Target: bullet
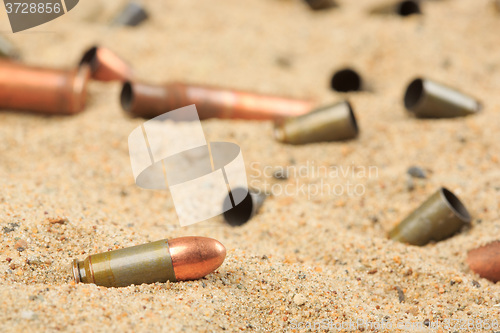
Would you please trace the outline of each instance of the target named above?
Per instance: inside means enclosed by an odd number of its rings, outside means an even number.
[[[194,237],[182,237],[169,240],[161,240],[149,243],[102,253],[91,255],[83,261],[74,260],[72,264],[73,275],[76,283],[93,283],[100,286],[111,287],[124,287],[132,284],[137,285],[148,283],[172,281],[173,282],[199,279],[212,272],[223,263],[226,253],[225,247],[221,243],[214,239],[203,237]]]
[[[0,109],[20,110],[29,111],[46,114],[72,114],[77,113],[83,110],[86,99],[87,84],[90,74],[89,66],[82,66],[74,70],[63,70],[32,67],[15,62],[0,60]]]
[[[480,111],[482,107],[480,103],[471,97],[465,95],[451,88],[427,79],[417,78],[408,85],[404,98],[404,103],[407,110],[413,113],[416,117],[423,118],[447,118],[465,116],[470,114],[474,114]]]
[[[284,143],[295,144],[303,144],[326,141],[340,141],[355,138],[359,131],[353,111],[349,102],[345,101],[332,105],[317,109],[307,114],[287,119],[280,122],[276,122],[274,130],[274,135],[277,140]]]
[[[350,68],[345,68],[335,72],[331,80],[331,88],[336,91],[341,92],[357,91],[361,90],[362,80],[359,74],[354,70]]]
[[[274,120],[306,113],[311,110],[313,104],[310,101],[262,95],[246,92],[199,85],[191,85],[175,82],[159,86],[135,82],[128,82],[123,85],[120,98],[123,110],[133,116],[152,118],[167,112],[192,104],[196,104],[200,119],[216,118],[225,119]]]
[[[115,18],[112,23],[112,25],[121,26],[137,26],[149,17],[147,13],[139,4],[134,2],[130,2]]]
[[[405,1],[400,1],[379,6],[376,7],[369,12],[372,14],[396,14],[400,16],[407,16],[417,14],[422,14],[420,7],[420,1],[414,0],[407,0]]]
[[[336,7],[336,3],[332,0],[304,0],[309,6],[311,9],[316,10],[320,10]]]
[[[10,41],[0,36],[0,58],[4,58],[19,59],[20,57],[18,50],[15,47]]]
[[[256,215],[267,197],[267,195],[258,191],[252,189],[248,190],[244,188],[236,188],[230,192],[224,201],[224,210],[223,217],[228,224],[232,226],[240,226],[247,222]],[[243,197],[247,193],[243,200],[235,206],[232,204],[235,197]],[[226,211],[225,207],[234,207]]]
[[[86,64],[90,66],[91,70],[91,77],[96,80],[103,81],[114,81],[112,80],[125,81],[130,80],[133,76],[133,72],[130,66],[123,60],[113,52],[106,48],[95,46],[87,50],[84,54],[80,62],[80,66]]]
[[[466,208],[454,194],[445,188],[441,188],[424,202],[421,206],[414,211],[404,220],[389,233],[389,238],[393,240],[414,245],[422,246],[432,241],[439,241],[448,238],[460,230],[465,225],[470,223],[471,219],[470,215]]]
[[[500,242],[498,240],[487,244],[483,246],[472,250],[468,252],[467,261],[470,269],[483,278],[485,278],[495,283],[500,281]]]

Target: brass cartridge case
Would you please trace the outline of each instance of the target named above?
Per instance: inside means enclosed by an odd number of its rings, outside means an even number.
[[[284,143],[295,144],[303,144],[326,141],[340,141],[355,138],[359,131],[353,111],[349,102],[345,101],[333,105],[324,107],[303,115],[287,119],[282,122],[276,122],[274,131],[274,135],[277,140]]]
[[[167,112],[195,103],[200,119],[216,118],[227,119],[273,120],[306,113],[311,110],[313,104],[310,101],[263,95],[252,93],[199,85],[193,85],[173,82],[160,86],[134,82],[126,82],[123,87],[120,99],[123,110],[134,116],[152,118]]]
[[[121,287],[133,284],[138,285],[148,283],[172,281],[172,282],[198,279],[212,272],[220,266],[224,260],[226,251],[223,245],[214,239],[203,237],[183,237],[169,240],[162,240],[122,249],[91,255],[83,261],[74,260],[72,266],[75,282],[91,283],[107,287]]]
[[[27,66],[16,62],[0,60],[0,109],[21,110],[29,111],[46,114],[72,114],[77,113],[83,110],[86,99],[87,84],[90,73],[88,66],[83,66],[74,70],[64,70],[39,68]]]
[[[495,283],[500,281],[500,242],[498,240],[487,244],[483,246],[472,250],[468,252],[467,261],[471,269],[476,273],[482,277],[487,279]]]
[[[132,79],[134,73],[128,63],[127,63],[117,55],[107,48],[95,46],[87,50],[80,61],[80,65],[89,65],[91,69],[91,77],[96,80],[101,81],[111,81],[115,80],[120,81],[126,81]]]
[[[431,241],[439,241],[448,238],[460,230],[465,225],[470,223],[471,219],[470,215],[466,208],[454,194],[445,188],[441,188],[424,202],[421,206],[414,211],[389,233],[389,238],[401,242],[420,246],[425,245]]]
[[[250,220],[254,216],[257,214],[266,198],[267,198],[267,195],[261,192],[251,189],[249,189],[247,194],[241,202],[232,208],[228,210],[225,209],[227,207],[232,207],[232,197],[236,196],[237,197],[243,196],[247,189],[241,188],[236,188],[230,192],[224,201],[224,210],[223,216],[225,220],[229,225],[234,226],[238,226],[242,225]]]
[[[133,2],[129,2],[117,16],[112,20],[112,25],[123,26],[137,26],[149,17],[147,13],[140,4]]]
[[[404,99],[404,103],[407,110],[415,114],[416,117],[423,118],[447,118],[465,116],[470,114],[474,114],[480,111],[482,107],[480,103],[471,97],[465,95],[451,88],[427,79],[417,78],[410,83],[405,93]]]

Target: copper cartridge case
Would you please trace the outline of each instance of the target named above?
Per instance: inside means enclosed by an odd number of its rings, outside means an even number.
[[[170,281],[174,282],[179,281],[199,279],[212,272],[223,263],[226,253],[225,247],[219,242],[213,239],[204,237],[181,237],[176,239],[162,240],[140,245],[91,255],[83,261],[74,260],[72,264],[73,275],[76,283],[93,283],[97,285],[108,287],[121,287],[133,284],[138,285],[145,283],[163,282]]]
[[[120,81],[126,81],[132,79],[133,75],[133,72],[131,68],[124,60],[108,49],[102,47],[94,46],[85,52],[80,62],[80,65],[88,64],[91,69],[91,77],[96,80],[103,81],[111,81],[115,80]]]
[[[244,195],[247,190],[244,188],[236,188],[230,192],[224,201],[224,211],[223,216],[225,220],[229,225],[234,226],[238,226],[242,225],[248,221],[257,214],[263,203],[267,197],[267,195],[263,193],[256,190],[250,189],[244,199],[240,203],[235,206],[232,205],[232,196],[234,195],[238,197]],[[234,207],[228,210],[225,209],[226,207]]]
[[[483,246],[472,250],[468,252],[467,261],[471,269],[476,273],[482,277],[487,279],[495,283],[500,281],[500,241],[494,241]]]
[[[358,135],[359,131],[353,111],[349,102],[345,101],[343,102],[317,109],[307,114],[287,119],[281,122],[276,122],[274,131],[274,135],[277,140],[284,143],[295,144],[305,144],[318,142],[337,141],[346,140],[354,138]]]
[[[470,215],[466,208],[454,194],[445,188],[441,188],[430,197],[419,207],[389,233],[389,238],[405,243],[422,246],[432,241],[439,241],[448,238],[460,230],[465,225],[470,223],[471,219]]]
[[[407,110],[415,114],[416,117],[423,118],[447,118],[464,116],[476,113],[480,111],[482,107],[480,103],[471,97],[465,95],[453,89],[428,79],[417,78],[412,81],[407,88],[404,98],[404,103]]]
[[[30,67],[19,63],[0,60],[0,109],[22,110],[48,114],[72,114],[77,113],[83,110],[86,99],[87,84],[90,73],[88,66],[83,66],[74,70],[64,70]]]
[[[274,120],[306,113],[311,110],[313,104],[310,101],[263,95],[252,93],[199,85],[193,85],[174,82],[159,86],[135,82],[126,82],[123,87],[121,94],[121,103],[123,110],[134,116],[149,118],[192,104],[196,105],[200,119],[216,118],[227,119]]]

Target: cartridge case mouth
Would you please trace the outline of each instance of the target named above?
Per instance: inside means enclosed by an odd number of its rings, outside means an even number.
[[[248,192],[245,197],[246,188],[236,188],[230,192],[224,201],[224,210],[223,217],[228,224],[232,226],[241,226],[250,220],[258,211],[267,197],[264,193],[259,192],[253,189],[248,190]],[[235,203],[236,198],[240,198],[244,196],[244,198],[241,202]],[[230,209],[225,209],[229,207],[233,207]]]
[[[406,91],[404,98],[404,102],[405,106],[409,111],[413,112],[413,108],[419,104],[422,101],[424,93],[424,86],[423,81],[421,78],[417,78],[412,81],[409,85]]]
[[[123,85],[120,95],[120,103],[124,111],[125,111],[130,114],[134,100],[134,97],[133,90],[131,82],[126,81]]]
[[[397,6],[396,11],[398,15],[403,16],[408,16],[414,14],[421,14],[420,4],[419,1],[416,1],[409,0],[405,1],[401,1]]]
[[[97,56],[98,47],[94,46],[85,52],[81,59],[79,64],[80,66],[86,64],[90,66],[92,72],[93,72],[97,69],[98,65]]]
[[[362,80],[359,74],[354,70],[350,68],[347,68],[336,71],[332,77],[331,82],[331,88],[336,91],[341,92],[357,91],[361,90]]]
[[[471,217],[468,211],[459,198],[446,188],[442,187],[440,190],[440,192],[444,201],[455,215],[456,216],[465,223],[470,223]]]

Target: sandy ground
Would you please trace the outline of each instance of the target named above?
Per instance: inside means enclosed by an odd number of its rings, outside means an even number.
[[[83,1],[65,16],[27,32],[4,34],[18,46],[26,63],[52,67],[73,67],[85,49],[95,43],[108,47],[131,63],[141,79],[153,82],[180,80],[311,99],[323,104],[348,98],[352,103],[361,129],[360,138],[349,142],[288,146],[273,141],[271,122],[207,120],[202,123],[208,139],[235,142],[241,146],[251,185],[273,192],[256,217],[242,227],[228,227],[220,217],[181,229],[168,191],[146,191],[134,185],[127,148],[127,135],[144,120],[126,117],[118,104],[119,83],[90,83],[87,110],[73,117],[48,117],[4,111],[0,113],[0,331],[132,331],[136,332],[173,331],[281,331],[319,323],[334,332],[342,322],[347,331],[369,331],[388,324],[439,325],[439,332],[493,331],[480,326],[500,319],[500,287],[471,273],[465,263],[466,251],[500,237],[499,199],[500,189],[500,16],[487,0],[428,1],[423,5],[424,15],[405,18],[367,15],[368,10],[381,1],[339,1],[339,7],[325,12],[312,12],[299,0],[207,1],[144,1],[153,17],[138,28],[110,28],[107,23],[123,2]],[[223,266],[202,280],[126,287],[115,289],[73,283],[69,268],[70,260],[99,252],[182,235],[197,235],[218,238],[229,251]],[[419,248],[389,241],[386,233],[439,187],[446,186],[461,198],[473,216],[472,226],[447,240]],[[418,120],[410,117],[401,104],[406,84],[417,75],[449,84],[481,100],[485,106],[481,114],[454,120]],[[341,94],[330,91],[329,80],[334,70],[347,64],[359,70],[368,87],[363,93]],[[269,171],[289,166],[309,169],[284,181],[272,178]],[[426,170],[429,178],[414,180],[414,191],[408,190],[406,169],[415,164]],[[313,170],[338,169],[363,171],[372,165],[377,173],[315,174]],[[10,31],[6,15],[2,9],[0,31]],[[49,222],[58,217],[67,218],[63,224]],[[337,194],[328,193],[328,186],[336,186]],[[360,320],[365,322],[358,326],[345,326]],[[280,192],[289,183],[288,193]]]

